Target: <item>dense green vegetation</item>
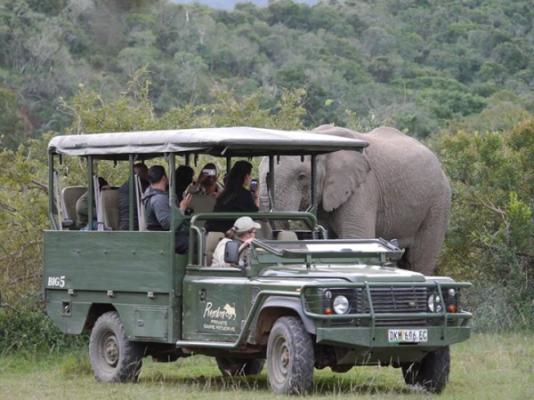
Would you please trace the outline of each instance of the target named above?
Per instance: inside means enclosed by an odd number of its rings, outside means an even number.
[[[312,7],[285,0],[271,2],[266,9],[243,3],[232,12],[166,2],[102,0],[82,2],[62,0],[1,0],[0,6],[0,107],[5,145],[14,146],[21,138],[50,130],[62,132],[70,123],[71,116],[59,107],[61,98],[71,99],[80,83],[96,90],[106,99],[115,98],[138,68],[147,67],[152,82],[151,99],[158,114],[175,107],[211,102],[218,90],[229,90],[239,97],[257,93],[265,107],[273,107],[285,89],[304,89],[305,126],[313,126],[331,122],[346,126],[355,115],[364,128],[384,123],[408,130],[413,135],[424,137],[458,118],[490,109],[494,121],[533,110],[532,82],[534,78],[532,29],[533,11],[529,0],[467,0],[463,1],[379,0],[323,1]]]
[[[187,127],[245,125],[284,128],[310,128],[327,121],[365,131],[381,124],[393,125],[426,141],[440,156],[453,187],[453,211],[447,240],[439,262],[439,273],[474,282],[475,286],[465,299],[476,314],[475,324],[478,329],[534,328],[534,221],[534,125],[532,8],[529,1],[477,0],[431,2],[422,0],[329,1],[310,7],[285,1],[272,2],[266,9],[244,4],[232,12],[160,2],[96,0],[92,2],[69,2],[65,0],[0,0],[0,163],[4,166],[0,179],[0,291],[5,307],[0,308],[0,351],[70,344],[44,320],[41,311],[41,270],[42,230],[47,228],[46,145],[50,134]],[[114,183],[120,183],[124,172],[111,166],[103,172]],[[72,161],[68,179],[75,181],[84,168]]]

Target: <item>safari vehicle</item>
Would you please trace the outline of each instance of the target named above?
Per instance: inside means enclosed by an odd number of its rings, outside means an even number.
[[[406,384],[418,384],[433,392],[440,392],[447,382],[450,362],[449,345],[469,338],[471,314],[461,310],[460,291],[470,285],[444,277],[430,277],[397,268],[396,263],[402,253],[395,242],[378,239],[352,240],[330,240],[316,219],[315,168],[317,155],[340,150],[361,151],[367,144],[361,141],[296,131],[282,131],[240,127],[230,128],[96,134],[54,137],[49,144],[50,219],[53,227],[44,233],[44,288],[48,315],[63,332],[74,335],[90,330],[89,356],[96,380],[107,382],[135,381],[139,377],[143,357],[148,356],[163,363],[199,353],[215,357],[220,371],[226,375],[251,375],[261,372],[266,359],[269,386],[276,394],[302,394],[312,388],[314,368],[330,367],[334,372],[344,372],[356,365],[380,365],[401,368]],[[117,203],[100,198],[95,186],[95,163],[104,160],[127,163],[131,172],[136,161],[162,157],[168,162],[167,171],[174,171],[177,156],[187,161],[200,154],[226,158],[226,165],[231,166],[232,158],[264,156],[269,158],[268,186],[272,200],[277,156],[301,155],[303,162],[311,162],[311,209],[307,212],[276,212],[276,205],[271,203],[271,211],[251,215],[262,224],[262,231],[246,250],[245,265],[240,267],[238,249],[233,241],[226,245],[225,259],[232,267],[211,267],[209,261],[216,241],[224,233],[205,232],[205,222],[211,219],[236,219],[241,214],[225,213],[203,213],[190,216],[189,254],[175,254],[174,244],[175,226],[169,231],[134,231],[134,202],[140,201],[135,176],[130,172],[130,211],[128,232],[104,228],[116,213]],[[87,163],[87,187],[88,191],[89,221],[93,218],[92,204],[97,200],[97,230],[79,231],[67,214],[73,203],[72,188],[57,188],[56,163],[66,156],[83,157]],[[175,201],[174,180],[170,174],[169,200],[174,221],[179,211]],[[294,230],[280,229],[287,226],[299,227]]]

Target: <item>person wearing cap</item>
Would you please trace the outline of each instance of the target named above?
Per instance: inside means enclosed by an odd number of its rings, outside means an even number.
[[[145,217],[148,230],[155,231],[166,231],[170,230],[171,218],[171,211],[169,203],[168,179],[164,169],[160,164],[149,168],[148,173],[148,180],[150,185],[144,193],[142,201],[145,208]],[[191,201],[191,195],[186,195],[179,204],[180,217],[177,223],[178,228],[176,235],[176,251],[179,253],[185,253],[188,248],[188,242],[187,231],[181,229],[184,221],[184,214]]]
[[[244,265],[244,254],[243,250],[256,238],[256,230],[261,228],[260,224],[253,221],[251,217],[248,216],[244,216],[237,219],[232,227],[226,233],[224,239],[220,240],[215,249],[214,252],[211,266],[223,267],[222,266],[230,267],[230,264],[225,263],[224,258],[226,243],[232,240],[238,240],[242,243],[239,249],[240,257],[239,265]]]

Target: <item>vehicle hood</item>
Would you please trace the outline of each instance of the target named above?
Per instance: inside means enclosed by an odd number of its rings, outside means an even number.
[[[425,282],[425,276],[417,272],[390,267],[386,267],[377,265],[348,265],[326,264],[313,265],[308,268],[304,265],[298,264],[293,265],[282,265],[267,267],[259,271],[258,278],[265,278],[288,279],[294,278],[301,279],[329,279],[344,280],[350,282],[392,282]]]

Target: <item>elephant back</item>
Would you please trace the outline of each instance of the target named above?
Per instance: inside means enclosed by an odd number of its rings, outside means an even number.
[[[451,189],[438,158],[431,150],[415,139],[393,128],[378,128],[368,133],[357,136],[369,142],[369,146],[365,149],[365,156],[367,160],[379,186],[382,212],[378,216],[378,223],[383,226],[385,230],[395,221],[398,226],[409,224],[415,227],[420,226],[433,207],[448,210],[450,203]]]

